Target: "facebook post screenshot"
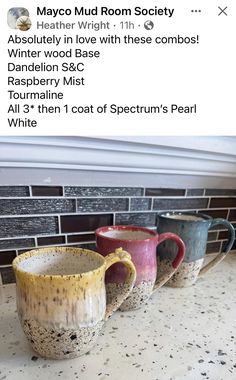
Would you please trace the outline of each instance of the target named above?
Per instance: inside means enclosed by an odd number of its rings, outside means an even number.
[[[0,108],[0,380],[188,380],[236,380],[235,346],[236,342],[236,237],[236,108],[235,104],[236,74],[235,44],[236,32],[236,0],[67,0],[8,0],[1,3]]]

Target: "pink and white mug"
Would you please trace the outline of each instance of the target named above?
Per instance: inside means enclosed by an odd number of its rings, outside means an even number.
[[[105,256],[119,247],[130,253],[133,262],[136,269],[137,278],[133,290],[127,299],[121,305],[120,310],[130,310],[140,308],[150,297],[153,293],[167,282],[175,272],[183,260],[185,253],[185,245],[181,238],[175,234],[167,232],[160,235],[153,231],[143,227],[123,226],[106,226],[95,230],[97,251],[104,256]],[[178,247],[178,251],[176,257],[170,264],[165,273],[157,280],[157,266],[156,249],[159,244],[168,239],[174,240]],[[126,276],[126,270],[120,263],[113,265],[106,273],[106,288],[108,303],[111,298],[117,297],[126,285],[124,284]]]

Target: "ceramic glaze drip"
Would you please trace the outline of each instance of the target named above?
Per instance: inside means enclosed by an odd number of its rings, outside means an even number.
[[[166,286],[177,287],[188,287],[192,285],[196,282],[201,268],[203,264],[204,259],[200,259],[189,263],[183,262],[180,267],[171,278],[170,278],[166,284]],[[158,266],[157,279],[161,277],[166,271],[167,267],[171,264],[169,260],[165,260],[159,261],[158,259]]]

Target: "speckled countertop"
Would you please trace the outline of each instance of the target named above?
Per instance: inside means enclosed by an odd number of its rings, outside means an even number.
[[[15,301],[15,285],[0,286],[0,380],[68,379],[91,380],[136,380],[180,380],[184,379],[195,380],[207,379],[216,380],[236,379],[236,254],[232,254],[215,269],[191,288],[179,289],[164,287],[158,291],[144,308],[133,312],[118,312],[107,322],[95,347],[90,353],[76,359],[59,361],[47,360],[39,357],[32,351],[23,334],[17,317]]]

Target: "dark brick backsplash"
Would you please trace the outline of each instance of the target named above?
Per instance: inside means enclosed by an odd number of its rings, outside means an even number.
[[[206,189],[206,191],[205,195],[210,196],[208,195],[213,196],[228,196],[226,195],[232,196],[236,196],[236,189]]]
[[[185,195],[190,196],[202,196],[204,193],[204,189],[187,189],[187,194]]]
[[[49,217],[33,217],[25,218],[27,217],[15,218],[0,218],[0,238],[12,237],[27,236],[54,234],[58,233],[58,224],[57,217],[53,217],[47,216]]]
[[[87,197],[89,196],[93,197],[112,196],[142,196],[144,192],[144,189],[140,188],[118,187],[84,187],[66,186],[65,189],[65,196]]]
[[[16,248],[30,247],[34,247],[35,246],[35,242],[34,239],[29,239],[25,238],[27,239],[10,239],[0,240],[0,250]],[[1,224],[1,219],[0,221],[0,226]]]
[[[206,253],[212,253],[219,252],[221,248],[221,242],[219,241],[215,242],[209,242],[207,245]]]
[[[236,225],[236,189],[204,189],[200,188],[186,189],[173,189],[134,187],[98,187],[62,186],[56,186],[0,186],[0,279],[5,284],[15,281],[11,266],[12,259],[17,255],[38,247],[57,245],[61,246],[82,247],[89,249],[96,250],[94,232],[96,228],[106,225],[121,224],[127,225],[146,226],[156,231],[157,213],[162,210],[197,210],[214,218],[227,218]],[[224,225],[217,225],[209,231],[208,238],[207,253],[219,252],[227,240],[227,232]],[[236,250],[236,240],[232,248]]]
[[[151,198],[131,198],[130,203],[130,210],[133,211],[146,211],[151,210],[152,200]]]
[[[0,197],[25,197],[30,195],[29,191],[29,187],[27,186],[0,186]]]
[[[77,202],[77,212],[89,213],[92,212],[100,212],[121,211],[127,211],[129,207],[129,200],[126,198],[87,198],[83,199],[78,199]]]
[[[70,199],[19,199],[7,200],[3,199],[5,200],[0,200],[0,215],[16,215],[39,214],[62,213],[68,213],[75,212],[76,208],[75,201]]]
[[[60,186],[32,186],[32,195],[35,196],[53,196],[57,197],[58,196],[62,196],[63,194],[63,188]]]
[[[113,224],[113,215],[111,214],[97,214],[93,215],[82,215],[62,216],[61,219],[61,229],[62,233],[82,232],[93,231],[97,228],[102,226],[111,225]]]
[[[185,194],[185,189],[167,189],[161,188],[163,189],[153,188],[147,188],[145,191],[145,195],[148,196],[184,196]]]
[[[39,246],[56,245],[60,245],[65,243],[65,236],[53,236],[51,237],[43,237],[37,238],[37,242]]]
[[[192,198],[172,199],[167,198],[165,199],[154,199],[153,209],[156,210],[175,210],[175,209],[180,210],[187,209],[185,210],[203,208],[207,207],[208,202],[208,198]]]
[[[227,208],[236,207],[236,196],[235,198],[231,198],[227,197],[229,198],[212,198],[210,202],[210,208],[222,208],[229,207]]]
[[[215,210],[211,209],[213,210],[199,210],[199,212],[210,216],[213,218],[222,218],[226,219],[227,217],[228,211],[227,209],[221,210]]]
[[[3,267],[5,268],[0,268],[0,272],[2,279],[2,281],[3,285],[13,283],[15,282],[15,277],[12,267]]]
[[[81,235],[76,234],[74,235],[68,235],[67,239],[68,243],[84,242],[93,241],[95,240],[95,234],[79,234]]]
[[[230,211],[228,220],[231,221],[236,221],[236,209]]]
[[[0,254],[0,265],[10,265],[15,257],[16,257],[16,251],[12,250],[8,251],[1,251]]]
[[[115,219],[115,224],[118,225],[124,225],[143,226],[147,226],[151,227],[156,225],[156,213],[117,213]]]
[[[208,241],[213,241],[217,240],[218,232],[215,232],[209,231],[208,236]]]

